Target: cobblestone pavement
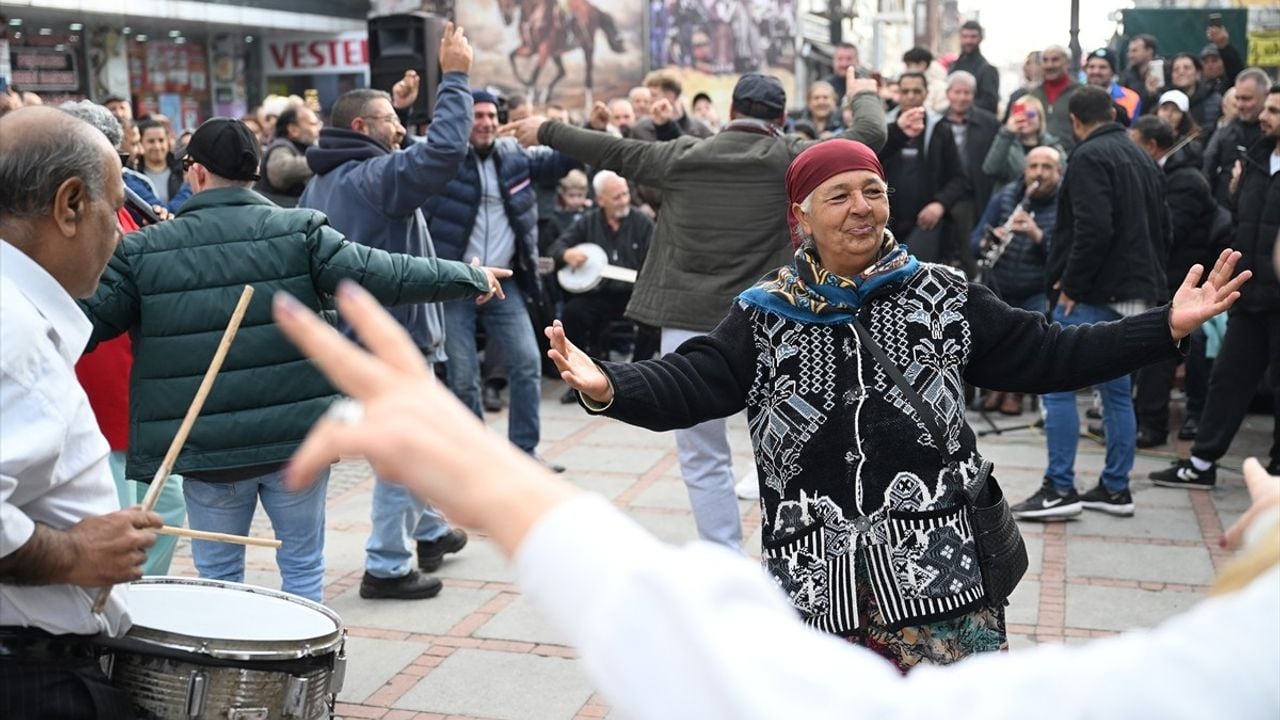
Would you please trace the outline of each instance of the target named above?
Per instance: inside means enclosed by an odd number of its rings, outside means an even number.
[[[347,462],[336,468],[328,491],[326,604],[341,615],[349,631],[347,676],[336,709],[343,718],[486,720],[563,720],[611,717],[609,706],[593,691],[571,649],[522,597],[503,558],[486,538],[474,536],[465,551],[448,559],[438,573],[446,585],[439,598],[423,601],[362,600],[358,595],[369,516],[372,474],[365,463]],[[1043,642],[1073,643],[1131,628],[1152,626],[1200,601],[1227,556],[1217,548],[1217,539],[1249,502],[1238,470],[1244,455],[1266,453],[1271,430],[1270,416],[1250,415],[1219,475],[1219,487],[1211,493],[1153,487],[1146,473],[1166,465],[1175,447],[1138,456],[1132,487],[1138,513],[1126,520],[1086,511],[1084,518],[1067,523],[1023,524],[1031,568],[1011,599],[1008,616],[1012,652]],[[660,538],[680,544],[696,537],[671,435],[632,428],[558,403],[563,385],[548,380],[543,388],[543,456],[567,466],[567,478],[584,488],[605,495]],[[1024,499],[1040,485],[1045,459],[1043,437],[1033,428],[982,438],[981,449],[996,465],[998,478],[1012,501]],[[278,589],[279,580],[271,550],[249,548],[247,582]],[[1081,490],[1095,484],[1102,465],[1102,445],[1082,438],[1077,468]],[[750,465],[750,448],[744,416],[730,420],[735,467],[740,476]],[[747,553],[759,556],[759,513],[755,503],[742,502]],[[172,574],[195,575],[186,541],[175,558]],[[270,526],[260,509],[254,533],[270,537]],[[487,416],[494,430],[505,434],[505,413]],[[998,417],[1002,426],[1035,421],[1033,413],[1018,418]],[[979,430],[986,425],[972,412],[969,421]]]

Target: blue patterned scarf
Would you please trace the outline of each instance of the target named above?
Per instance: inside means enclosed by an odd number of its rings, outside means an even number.
[[[879,258],[860,274],[851,278],[836,275],[822,266],[812,240],[806,240],[797,250],[792,264],[782,267],[772,276],[740,294],[739,299],[748,305],[772,312],[802,323],[821,324],[845,324],[851,322],[864,299],[879,291],[893,289],[915,275],[920,262],[886,230]]]

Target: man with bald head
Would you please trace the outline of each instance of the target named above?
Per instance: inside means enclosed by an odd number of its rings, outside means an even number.
[[[133,715],[126,696],[111,686],[98,664],[92,638],[101,634],[119,636],[130,628],[124,587],[114,588],[101,615],[88,612],[97,588],[137,580],[161,518],[136,506],[121,511],[108,460],[109,448],[73,370],[92,329],[74,300],[92,295],[121,235],[115,212],[125,203],[120,161],[107,139],[92,126],[53,108],[30,106],[0,117],[0,705],[7,718],[113,718]]]

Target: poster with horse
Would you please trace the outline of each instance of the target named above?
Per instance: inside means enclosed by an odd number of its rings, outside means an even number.
[[[582,112],[594,101],[623,96],[643,78],[645,59],[643,36],[645,0],[469,0],[456,6],[456,21],[465,29],[476,51],[471,83],[476,86],[494,86],[506,92],[524,94],[539,104],[553,103]]]

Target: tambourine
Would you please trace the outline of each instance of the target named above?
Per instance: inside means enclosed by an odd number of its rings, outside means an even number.
[[[568,292],[579,294],[588,292],[596,288],[606,279],[617,280],[633,284],[637,281],[638,270],[608,264],[608,254],[600,245],[593,243],[581,243],[573,247],[587,254],[587,261],[575,268],[567,265],[557,272],[557,277],[562,288]]]

